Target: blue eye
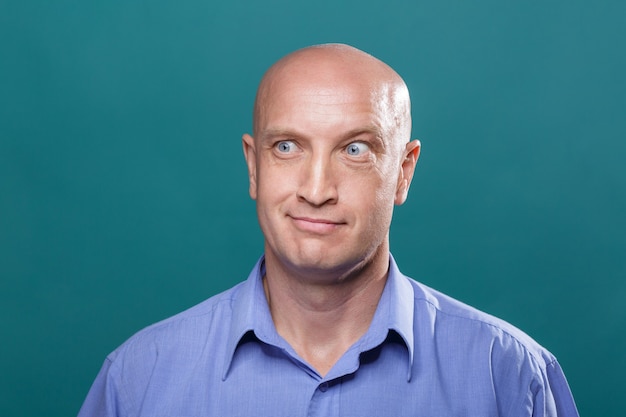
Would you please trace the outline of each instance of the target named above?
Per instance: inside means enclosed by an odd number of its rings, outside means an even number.
[[[294,151],[296,146],[294,142],[290,141],[280,141],[275,145],[277,150],[282,153],[288,153]]]
[[[346,151],[348,155],[354,156],[358,156],[365,152],[369,151],[369,147],[364,143],[360,142],[353,142],[346,147]]]

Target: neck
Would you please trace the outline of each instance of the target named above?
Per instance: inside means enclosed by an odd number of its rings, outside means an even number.
[[[388,267],[388,250],[381,250],[368,261],[354,271],[334,278],[325,275],[323,279],[311,279],[310,274],[299,276],[284,270],[276,260],[266,254],[266,276],[264,280],[265,291],[274,323],[278,332],[294,349],[301,357],[317,370],[320,375],[325,375],[339,359],[368,329],[373,317],[386,282]]]

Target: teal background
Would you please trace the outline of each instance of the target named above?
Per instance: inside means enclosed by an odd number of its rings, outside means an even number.
[[[253,202],[249,200],[240,136],[251,129],[251,110],[255,87],[264,70],[280,56],[308,44],[338,41],[352,44],[388,62],[406,79],[413,96],[414,134],[424,146],[408,202],[397,210],[392,229],[392,251],[406,274],[519,326],[556,354],[565,370],[582,416],[625,416],[626,326],[626,104],[625,3],[621,1],[392,0],[386,1],[214,1],[184,0],[34,1],[0,0],[0,416],[75,416],[106,354],[140,328],[184,309],[244,279],[263,248]]]

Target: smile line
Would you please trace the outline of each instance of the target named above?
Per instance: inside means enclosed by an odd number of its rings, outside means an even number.
[[[325,219],[318,219],[312,218],[302,217],[288,216],[290,217],[294,220],[299,221],[303,221],[312,223],[325,224],[337,225],[344,224],[343,222],[339,222]]]

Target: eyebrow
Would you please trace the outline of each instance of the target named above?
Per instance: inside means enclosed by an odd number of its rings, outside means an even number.
[[[300,133],[292,129],[278,127],[267,129],[261,132],[260,137],[261,140],[265,140],[277,137],[293,137],[295,138],[308,136],[304,133]],[[370,126],[366,126],[353,129],[347,132],[341,136],[342,140],[351,138],[365,134],[370,134],[381,140],[383,143],[383,137],[382,130],[376,126],[372,125]]]
[[[279,128],[273,128],[264,130],[260,132],[259,139],[265,140],[276,137],[298,137],[302,135],[290,129],[283,128],[277,127]]]

